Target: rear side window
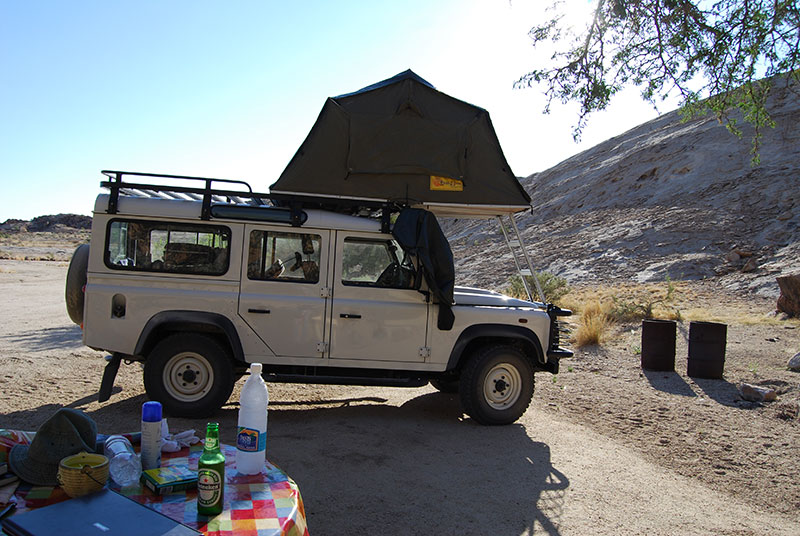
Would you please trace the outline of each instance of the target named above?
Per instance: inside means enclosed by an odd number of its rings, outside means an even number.
[[[112,220],[108,227],[105,263],[109,268],[123,270],[211,275],[222,275],[228,270],[230,255],[230,228],[220,226],[125,220]]]
[[[320,254],[321,236],[313,234],[263,231],[251,231],[249,239],[248,262],[248,278],[254,280],[292,281],[298,282],[315,283],[319,282],[321,252]]]

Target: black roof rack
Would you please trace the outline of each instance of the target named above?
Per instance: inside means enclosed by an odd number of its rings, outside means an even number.
[[[315,208],[337,212],[361,215],[365,213],[381,219],[383,232],[389,232],[390,213],[399,211],[405,204],[392,202],[281,194],[255,193],[247,182],[238,180],[112,170],[102,170],[101,173],[110,179],[99,184],[110,191],[108,213],[117,214],[120,196],[181,200],[202,201],[201,219],[208,220],[215,216],[236,217],[243,219],[256,219],[254,208],[272,208],[290,212],[288,219],[293,226],[301,226],[307,218],[302,212],[302,208]],[[184,181],[187,185],[144,183],[142,178],[166,179]],[[225,188],[226,185],[237,185],[241,189]],[[212,210],[212,202],[214,208],[225,206],[225,210]]]

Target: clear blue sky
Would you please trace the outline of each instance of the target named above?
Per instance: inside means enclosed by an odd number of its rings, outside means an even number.
[[[543,97],[537,89],[513,90],[513,82],[531,68],[536,54],[526,33],[540,15],[540,0],[407,0],[400,2],[151,1],[64,1],[0,0],[0,221],[59,213],[90,214],[99,186],[101,168],[243,179],[262,192],[275,181],[307,134],[327,97],[350,92],[410,68],[445,93],[488,109],[511,169],[520,177],[546,169],[572,155],[657,115],[633,93],[620,97],[610,110],[592,117],[581,145],[574,144],[570,130],[576,119],[574,106],[555,106],[551,115],[542,115]],[[578,16],[591,10],[591,1],[569,0],[569,8]]]

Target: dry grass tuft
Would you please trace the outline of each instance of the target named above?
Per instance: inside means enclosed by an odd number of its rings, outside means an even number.
[[[574,319],[578,324],[571,342],[577,347],[600,344],[612,337],[616,326],[622,327],[640,323],[644,317],[679,321],[677,322],[704,321],[743,325],[800,326],[800,319],[783,319],[764,309],[763,304],[758,306],[746,299],[731,296],[730,301],[711,307],[707,306],[713,295],[718,298],[717,291],[700,288],[695,284],[677,281],[668,281],[657,283],[618,283],[604,287],[572,286],[570,293],[561,298],[561,306],[572,310],[575,314]]]
[[[575,345],[580,348],[587,346],[600,344],[605,340],[612,323],[611,319],[608,313],[609,309],[609,302],[603,302],[599,300],[594,300],[585,304],[581,313],[580,323],[574,337]]]

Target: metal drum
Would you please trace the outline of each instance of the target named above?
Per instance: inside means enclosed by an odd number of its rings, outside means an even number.
[[[642,321],[641,365],[642,369],[660,371],[674,371],[676,348],[676,321],[647,319]]]
[[[714,379],[721,379],[723,375],[726,347],[727,325],[719,323],[696,321],[690,322],[689,335],[688,357],[687,374],[691,377]]]

